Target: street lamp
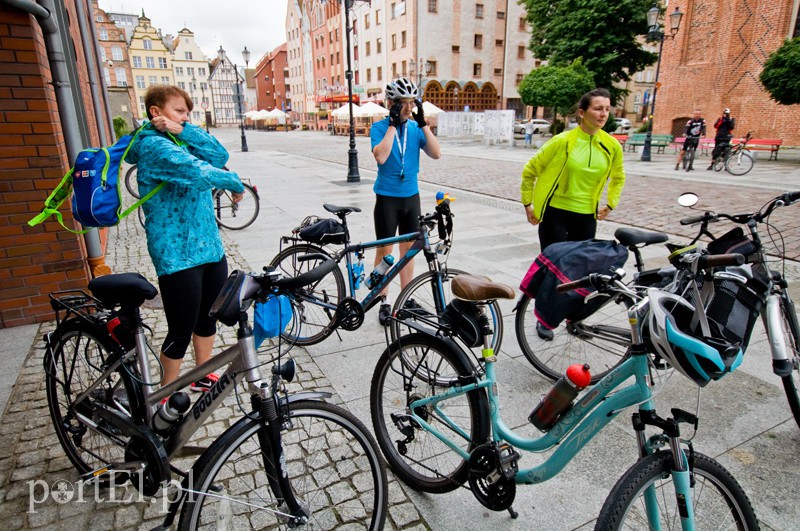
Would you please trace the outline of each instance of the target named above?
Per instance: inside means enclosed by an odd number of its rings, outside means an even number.
[[[237,102],[241,134],[241,152],[249,152],[246,139],[244,123],[244,114],[243,109],[244,91],[241,82],[241,76],[239,75],[238,68],[235,63],[231,63],[234,70],[235,78],[235,83],[232,85],[235,98]],[[218,51],[218,57],[222,64],[224,65],[226,55],[224,50],[221,45]],[[251,53],[245,48],[242,53],[242,55],[247,65]]]
[[[346,56],[347,64],[346,78],[348,85],[348,100],[350,119],[350,128],[348,158],[348,167],[347,182],[355,183],[360,182],[360,176],[358,168],[358,163],[355,139],[355,121],[353,113],[353,75],[351,63],[351,34],[352,28],[350,18],[350,10],[357,0],[343,0],[345,12]],[[359,0],[362,1],[370,1],[368,0]]]
[[[201,104],[201,108],[203,109],[204,117],[205,128],[208,134],[209,130],[209,123],[210,113],[207,109],[208,105],[206,101],[204,84],[201,82],[200,86],[202,99]],[[193,80],[195,79],[193,76]]]
[[[683,14],[678,7],[669,15],[670,21],[670,35],[665,34],[659,21],[661,11],[657,3],[647,12],[648,33],[646,39],[649,42],[659,42],[659,47],[657,65],[652,100],[649,115],[648,128],[644,143],[640,160],[647,162],[651,161],[652,135],[654,113],[659,82],[658,81],[664,40],[667,38],[674,39],[679,29]]]
[[[416,71],[417,79],[417,86],[420,87],[422,80],[424,74],[426,76],[430,73],[432,66],[428,61],[420,57],[417,62],[412,58],[409,63],[410,73],[413,77]]]

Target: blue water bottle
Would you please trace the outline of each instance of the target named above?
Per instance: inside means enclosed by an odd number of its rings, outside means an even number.
[[[366,284],[369,289],[373,289],[378,284],[385,274],[391,267],[394,263],[395,259],[392,255],[386,255],[372,272],[366,282]]]

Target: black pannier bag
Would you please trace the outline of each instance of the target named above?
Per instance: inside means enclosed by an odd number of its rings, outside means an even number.
[[[740,344],[743,351],[747,348],[755,323],[766,301],[769,288],[769,282],[755,274],[744,282],[729,278],[723,273],[713,278],[713,296],[707,301],[706,314],[713,336],[724,338],[730,342]]]
[[[747,237],[741,227],[735,227],[707,245],[708,252],[713,255],[736,253],[748,257],[757,251],[755,243]]]
[[[303,221],[300,226],[296,227],[293,231],[297,236],[306,241],[319,244],[345,244],[345,229],[342,223],[333,218],[321,219],[315,216],[308,216]]]
[[[480,316],[480,311],[475,303],[458,299],[453,299],[446,307],[443,313],[443,318],[450,326],[454,334],[458,337],[470,348],[474,348],[482,345],[484,336]]]

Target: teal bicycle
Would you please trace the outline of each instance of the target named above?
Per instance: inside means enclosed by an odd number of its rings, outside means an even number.
[[[748,497],[733,476],[715,460],[694,451],[691,442],[681,439],[681,424],[697,427],[697,416],[675,408],[667,419],[656,413],[654,397],[659,386],[676,370],[702,384],[703,379],[643,339],[643,327],[654,327],[653,314],[665,317],[664,305],[676,301],[675,296],[654,288],[642,297],[621,282],[623,269],[608,275],[595,274],[559,288],[564,290],[591,287],[599,291],[635,299],[628,311],[632,335],[631,354],[562,411],[551,409],[551,424],[538,439],[519,436],[502,421],[494,352],[490,345],[484,307],[488,300],[514,298],[513,289],[480,277],[460,276],[453,279],[452,294],[481,308],[484,337],[480,370],[474,367],[468,354],[449,338],[451,331],[432,322],[405,323],[417,330],[391,343],[378,361],[371,384],[371,414],[376,436],[385,458],[397,477],[414,489],[432,493],[449,492],[466,484],[481,504],[494,511],[508,510],[512,517],[518,516],[512,507],[518,484],[538,484],[556,476],[596,434],[626,408],[639,406],[632,419],[639,448],[639,459],[618,481],[604,504],[594,529],[728,529],[751,530],[760,528]],[[671,329],[670,341],[681,344],[686,357],[697,355],[707,380],[718,379],[735,368],[742,355],[722,343],[714,347]],[[556,448],[542,464],[524,470],[519,467],[520,452],[542,452]],[[702,258],[701,267],[714,267],[742,262],[742,255],[720,255]],[[689,310],[682,303],[666,315],[684,318]],[[648,437],[644,430],[654,427],[658,432]]]

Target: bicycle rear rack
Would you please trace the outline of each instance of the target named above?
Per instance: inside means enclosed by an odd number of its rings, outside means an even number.
[[[90,324],[95,326],[103,324],[114,312],[103,306],[99,300],[93,297],[82,290],[63,290],[50,293],[51,305],[55,313],[57,328],[61,323],[70,319],[81,319]]]

